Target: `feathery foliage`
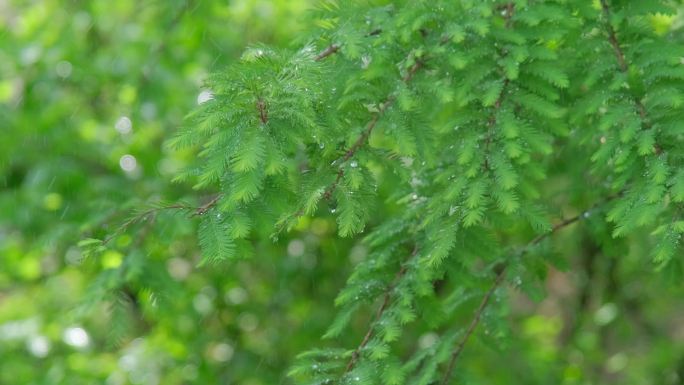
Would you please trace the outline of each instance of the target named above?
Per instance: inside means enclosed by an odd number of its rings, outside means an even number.
[[[306,15],[310,26],[288,45],[252,44],[238,59],[216,70],[203,84],[207,97],[189,112],[177,133],[163,137],[166,150],[185,162],[171,174],[179,190],[172,202],[150,204],[114,229],[101,228],[110,218],[91,219],[80,245],[84,268],[95,272],[76,317],[86,318],[103,309],[110,324],[107,346],[126,346],[129,330],[144,330],[149,351],[169,349],[168,363],[194,359],[191,370],[213,375],[182,377],[192,382],[382,385],[478,383],[506,384],[519,377],[520,383],[679,383],[684,376],[680,328],[672,332],[675,343],[653,331],[664,323],[656,313],[669,305],[660,293],[681,293],[684,220],[684,64],[682,5],[679,1],[581,0],[449,0],[375,1],[323,0]],[[652,308],[644,310],[636,299],[647,294],[630,280],[650,279]],[[639,350],[616,335],[641,336],[631,328],[643,329]],[[628,368],[628,361],[641,354],[658,356]],[[184,347],[186,341],[195,341],[200,347]],[[169,337],[168,346],[152,341]],[[215,342],[228,335],[238,341]]]
[[[346,238],[370,229],[364,240],[370,254],[357,265],[334,303],[340,310],[324,337],[332,340],[344,336],[359,312],[375,307],[361,343],[346,350],[311,350],[290,373],[297,383],[406,384],[451,383],[455,362],[479,322],[488,322],[496,339],[508,338],[505,304],[490,305],[491,296],[501,302],[503,281],[518,286],[532,298],[542,299],[547,262],[542,254],[533,258],[527,255],[558,229],[590,216],[604,217],[610,234],[607,244],[642,228],[650,229],[651,259],[659,269],[679,269],[682,187],[682,111],[680,43],[654,27],[654,17],[675,12],[670,2],[546,1],[460,1],[400,2],[383,5],[325,1],[313,16],[325,26],[312,42],[293,53],[257,47],[247,51],[241,62],[207,83],[216,95],[179,139],[184,142],[205,135],[197,187],[213,187],[223,196],[213,210],[232,218],[237,211],[267,206],[278,231],[290,229],[305,217],[316,217],[324,204],[336,215],[339,235]],[[552,213],[563,211],[562,201],[545,191],[547,179],[565,177],[579,190],[560,194],[591,197],[597,206],[552,227]],[[453,320],[454,308],[463,297],[484,297],[469,328]],[[435,344],[408,350],[405,329],[441,331]],[[392,213],[374,217],[372,203],[383,183],[395,190],[384,203],[396,207]],[[277,159],[278,167],[265,162],[265,152]]]

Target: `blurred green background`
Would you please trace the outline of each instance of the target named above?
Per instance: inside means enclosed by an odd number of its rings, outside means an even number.
[[[284,374],[298,352],[327,344],[319,339],[334,316],[334,298],[354,266],[367,252],[357,241],[337,238],[332,216],[302,221],[297,230],[274,243],[267,240],[256,244],[253,259],[200,268],[194,219],[172,210],[159,210],[115,240],[99,259],[85,259],[76,244],[85,237],[106,238],[137,210],[157,203],[187,201],[199,206],[212,195],[172,181],[174,174],[192,160],[194,153],[172,152],[164,144],[183,123],[183,116],[209,96],[201,81],[239,57],[246,46],[259,42],[286,48],[302,42],[297,32],[308,29],[309,0],[162,0],[153,1],[113,0],[0,0],[0,384],[289,384]],[[564,254],[574,264],[592,266],[579,273],[551,273],[546,301],[537,304],[514,292],[511,315],[513,340],[499,352],[474,341],[464,363],[492,383],[510,383],[510,373],[517,373],[519,383],[606,383],[618,380],[636,384],[681,384],[684,379],[684,309],[681,288],[673,289],[661,275],[644,273],[638,251],[612,250],[610,258],[594,261],[599,246],[582,230],[568,234]],[[350,339],[358,342],[367,319],[358,319],[358,333]],[[502,358],[510,368],[497,373]],[[434,334],[417,335],[415,339],[435,338]]]
[[[0,384],[94,384],[277,383],[282,378],[289,359],[318,340],[331,317],[330,310],[313,308],[310,299],[321,295],[329,305],[346,275],[340,274],[328,284],[316,284],[313,270],[338,269],[337,262],[348,257],[348,246],[330,241],[334,221],[318,220],[308,232],[256,247],[259,257],[249,262],[197,270],[196,221],[174,212],[161,212],[152,225],[134,227],[97,260],[84,260],[76,244],[85,236],[107,237],[138,208],[163,200],[201,203],[210,192],[195,192],[186,186],[170,183],[175,172],[192,160],[192,153],[172,153],[163,143],[183,124],[183,117],[207,96],[202,79],[239,57],[247,45],[258,42],[289,47],[295,34],[307,25],[301,17],[309,5],[307,1],[220,1],[48,0],[42,1],[4,0],[0,2]],[[328,259],[319,262],[316,255],[327,248]]]

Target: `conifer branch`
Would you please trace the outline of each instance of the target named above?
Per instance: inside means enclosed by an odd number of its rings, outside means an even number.
[[[336,189],[344,176],[344,169],[342,165],[354,156],[359,149],[364,145],[374,129],[383,113],[395,102],[396,96],[392,94],[383,102],[367,124],[366,128],[350,147],[345,151],[344,155],[332,163],[341,165],[336,174],[336,178],[331,184],[327,186],[323,193],[322,198],[326,200],[330,200]],[[423,67],[423,61],[416,59],[415,63],[410,67],[401,80],[405,83],[410,82],[418,70]],[[304,214],[304,209],[300,208],[293,214],[293,218],[298,218]],[[319,58],[323,53],[327,53],[326,57],[337,51],[338,47],[332,52],[328,53],[333,45],[329,47],[316,57]]]
[[[366,128],[356,140],[349,148],[344,155],[333,163],[338,164],[341,166],[355,155],[358,150],[365,144],[378,122],[380,118],[384,113],[396,100],[396,96],[392,94],[382,103],[369,122],[366,126]],[[322,197],[327,200],[331,198],[334,192],[344,175],[344,169],[340,168],[337,173],[335,181],[327,187]],[[403,83],[409,83],[417,71],[423,66],[423,62],[420,60],[416,60],[416,61],[402,78]]]
[[[617,39],[615,30],[610,22],[611,11],[607,0],[600,0],[601,5],[603,13],[606,19],[605,23],[607,29],[609,41],[615,53],[618,64],[621,71],[625,73],[628,72],[628,66],[623,52]]]
[[[494,107],[488,120],[488,130],[485,142],[485,151],[484,166],[485,170],[490,170],[489,160],[487,156],[489,152],[489,148],[492,140],[491,129],[496,125],[496,114],[500,109],[508,87],[510,83],[510,79],[505,76],[503,85],[499,94],[494,104]],[[512,19],[515,8],[515,4],[508,2],[503,8],[506,28],[508,29],[512,28]],[[507,52],[503,52],[503,57],[507,56]]]
[[[340,48],[340,44],[331,44],[317,55],[314,58],[315,61],[320,61],[338,52]]]
[[[314,57],[314,61],[320,61],[338,52],[341,47],[340,44],[334,43],[328,46],[322,51]],[[381,34],[382,30],[378,28],[371,31],[365,36],[375,36]]]
[[[212,208],[219,202],[223,195],[224,194],[217,194],[216,196],[206,203],[196,208],[194,213],[193,216],[203,215],[204,214]]]
[[[198,207],[191,206],[181,203],[157,206],[141,212],[128,219],[118,227],[115,231],[101,241],[104,246],[117,236],[127,231],[129,227],[141,221],[149,219],[154,220],[159,212],[166,210],[180,210],[191,211],[193,212],[192,217],[202,215],[204,214],[217,205],[223,194],[218,194],[208,202]]]
[[[467,329],[464,336],[458,344],[453,352],[449,361],[447,369],[442,379],[441,384],[444,385],[448,384],[452,374],[455,365],[467,342],[479,323],[480,319],[490,300],[492,295],[502,282],[505,275],[505,265],[504,268],[498,273],[494,282],[490,287],[479,304],[474,316]]]
[[[353,352],[350,360],[346,366],[344,372],[345,374],[352,370],[358,361],[362,349],[367,345],[374,333],[375,329],[374,327],[376,322],[380,319],[389,306],[391,300],[392,292],[398,283],[405,274],[407,270],[406,265],[402,265],[400,269],[395,276],[394,280],[387,288],[384,294],[382,303],[376,312],[374,320],[371,323],[364,337],[359,345]],[[416,256],[418,252],[417,245],[413,250],[407,262]]]
[[[500,286],[503,281],[508,264],[504,263],[500,268],[494,281],[483,297],[475,312],[475,314],[468,327],[464,335],[452,353],[445,373],[440,383],[444,385],[448,384],[457,361],[465,347],[466,344],[474,332],[495,290]],[[598,207],[603,205],[621,196],[621,192],[609,197],[598,204],[596,204],[579,214],[561,221],[552,227],[551,231],[539,235],[526,244],[519,252],[519,256],[525,255],[530,249],[557,232],[582,219],[588,217],[590,213]]]
[[[607,30],[609,42],[613,49],[620,71],[626,74],[629,72],[629,66],[626,60],[625,55],[622,49],[615,30],[610,22],[611,10],[607,0],[600,0],[600,1],[605,19],[605,25]],[[632,95],[634,103],[645,127],[649,126],[647,119],[647,115],[645,107],[641,101],[636,96]],[[658,152],[659,148],[655,148]]]
[[[175,209],[182,210],[192,210],[193,208],[184,204],[178,203],[180,204],[175,204],[164,206],[155,207],[144,211],[136,215],[129,219],[119,226],[119,228],[108,236],[102,241],[102,245],[106,245],[108,243],[114,238],[119,235],[123,233],[131,226],[139,222],[155,216],[159,212],[165,210]]]

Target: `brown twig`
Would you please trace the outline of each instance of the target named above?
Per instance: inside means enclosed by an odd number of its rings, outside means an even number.
[[[331,44],[318,54],[314,58],[315,61],[320,61],[338,52],[341,48],[340,44],[333,43]],[[381,28],[377,28],[366,34],[367,37],[376,36],[383,32]]]
[[[261,98],[259,98],[256,103],[256,106],[259,113],[260,120],[262,124],[267,124],[268,122],[268,114],[264,100]]]
[[[611,11],[609,6],[606,0],[600,0],[603,12],[606,19],[606,26],[610,43],[614,51],[621,71],[625,73],[628,72],[628,66],[623,52],[617,39],[615,30],[610,22]]]
[[[340,44],[331,44],[317,55],[314,58],[315,61],[320,61],[338,52],[340,48]]]
[[[223,195],[221,194],[217,194],[216,196],[206,203],[196,208],[194,214],[191,216],[197,216],[205,214],[206,212],[215,206],[219,202]]]

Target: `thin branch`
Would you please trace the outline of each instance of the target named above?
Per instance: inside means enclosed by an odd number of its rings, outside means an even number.
[[[318,54],[314,58],[315,61],[320,61],[338,52],[341,48],[340,44],[335,43],[331,44]],[[382,29],[377,28],[366,34],[366,37],[376,36],[382,33]]]
[[[314,58],[315,61],[320,61],[338,52],[340,48],[340,44],[331,44],[317,55]]]
[[[499,271],[494,282],[486,292],[477,309],[474,316],[469,325],[464,336],[456,346],[452,354],[448,364],[447,369],[440,384],[444,385],[448,384],[456,363],[469,339],[474,332],[480,320],[482,315],[488,304],[494,291],[501,285],[508,265],[504,264]],[[552,227],[551,231],[537,236],[528,243],[520,250],[519,255],[522,256],[531,250],[530,249],[557,232],[582,219],[588,217],[590,213],[598,207],[603,205],[621,196],[621,194],[615,194],[577,215],[567,219],[563,220]]]
[[[195,209],[195,213],[191,216],[197,216],[205,214],[208,211],[212,208],[217,205],[217,204],[220,200],[222,198],[223,194],[217,194],[216,196],[206,203],[200,206]]]
[[[392,292],[400,280],[405,274],[407,270],[405,263],[397,273],[391,284],[387,288],[384,294],[382,303],[376,312],[374,319],[371,323],[368,330],[358,347],[353,352],[350,360],[345,368],[345,374],[352,370],[358,361],[361,351],[369,342],[375,331],[375,324],[382,316],[390,304]],[[407,261],[416,256],[418,252],[418,249],[416,245]]]
[[[484,170],[490,170],[489,160],[487,156],[492,138],[491,130],[496,125],[496,114],[500,109],[510,83],[510,79],[508,77],[504,77],[504,82],[500,92],[494,104],[494,107],[488,119],[488,126],[484,149],[485,153],[484,164]],[[515,5],[512,3],[507,3],[503,8],[506,29],[512,28],[512,19],[515,9]],[[506,57],[508,53],[504,52],[501,57]]]
[[[266,103],[260,96],[256,102],[256,107],[259,114],[259,119],[262,124],[267,124],[269,120],[268,117],[268,111]],[[316,61],[320,61],[338,52],[341,47],[337,44],[331,44],[325,49],[313,58]]]
[[[265,102],[262,98],[259,98],[256,103],[256,106],[259,113],[259,117],[262,124],[267,124],[268,122],[268,114]]]
[[[349,148],[344,155],[333,163],[339,164],[341,168],[338,170],[335,181],[327,187],[322,197],[327,200],[331,198],[334,192],[344,175],[344,171],[342,165],[354,156],[359,149],[365,144],[378,122],[380,118],[384,113],[396,100],[396,96],[392,94],[382,103],[369,122],[366,126],[366,128],[356,140]],[[402,78],[403,83],[409,83],[419,69],[423,66],[423,61],[417,60]]]
[[[603,12],[606,19],[606,26],[609,37],[609,41],[614,51],[621,71],[625,73],[628,72],[628,66],[623,52],[617,39],[615,30],[610,22],[611,11],[609,6],[606,0],[600,0]]]
[[[442,379],[441,384],[444,385],[448,384],[452,374],[454,367],[468,340],[475,330],[480,320],[482,315],[490,300],[492,295],[502,282],[505,275],[505,266],[497,276],[494,282],[488,290],[480,303],[470,324],[464,336],[456,347],[451,356],[446,372]]]
[[[629,66],[626,60],[625,55],[618,40],[616,32],[610,21],[611,14],[611,10],[607,0],[600,0],[600,1],[605,19],[605,24],[608,34],[608,40],[612,47],[621,72],[628,73],[629,69]],[[641,118],[643,124],[647,127],[649,126],[647,119],[647,115],[645,107],[639,99],[633,96],[634,103]]]
[[[202,215],[217,205],[223,194],[218,194],[206,203],[198,207],[195,207],[180,203],[156,207],[151,208],[135,215],[123,223],[112,233],[102,241],[102,245],[105,245],[117,236],[127,231],[129,227],[141,221],[149,219],[154,220],[160,211],[177,209],[176,210],[194,211],[191,217]]]
[[[174,204],[172,205],[155,207],[142,212],[134,216],[123,223],[118,229],[108,236],[102,241],[102,245],[106,245],[108,243],[117,236],[123,233],[131,226],[139,222],[155,216],[159,211],[172,209],[185,210],[192,210],[193,208],[189,206],[182,204]]]

